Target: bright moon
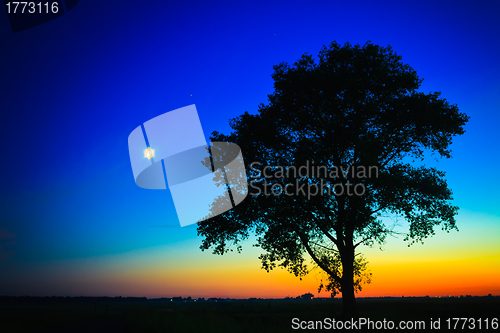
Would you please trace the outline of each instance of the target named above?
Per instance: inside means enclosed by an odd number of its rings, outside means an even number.
[[[150,148],[148,148],[144,150],[144,156],[149,159],[152,159],[150,158],[154,157],[154,150]]]

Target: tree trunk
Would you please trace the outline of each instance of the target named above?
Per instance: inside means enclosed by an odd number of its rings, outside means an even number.
[[[342,294],[343,310],[343,314],[346,316],[352,316],[356,314],[357,310],[353,279],[354,280],[353,264],[354,262],[354,248],[351,249],[346,249],[341,257],[342,263],[343,269],[342,267],[343,273],[341,287]]]
[[[342,294],[343,314],[346,316],[354,316],[357,312],[356,300],[354,290],[354,288],[351,281],[351,284],[347,284],[346,287],[342,286]]]

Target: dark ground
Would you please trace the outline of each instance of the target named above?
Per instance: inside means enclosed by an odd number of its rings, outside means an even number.
[[[196,332],[200,333],[219,332],[283,332],[298,331],[292,329],[292,318],[298,318],[302,320],[321,320],[325,318],[348,319],[341,317],[341,300],[273,300],[200,302],[138,301],[123,301],[79,298],[0,298],[0,332],[90,332],[94,333],[105,332]],[[485,331],[484,319],[500,318],[500,297],[482,298],[440,298],[358,299],[359,317],[368,318],[373,321],[392,320],[398,325],[399,321],[424,320],[426,329],[412,331],[438,331],[429,327],[431,318],[435,320],[441,317],[441,330],[448,331],[445,319],[461,317],[476,319],[476,331],[478,318],[483,318],[481,331]],[[462,321],[454,331],[470,331],[470,329],[462,329]]]

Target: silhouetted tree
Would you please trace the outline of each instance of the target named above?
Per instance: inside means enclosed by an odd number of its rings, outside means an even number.
[[[346,43],[343,47],[334,42],[320,51],[318,63],[311,55],[304,54],[293,66],[283,63],[273,67],[274,93],[268,96],[269,103],[260,105],[257,115],[246,113],[230,121],[233,131],[229,136],[214,132],[211,141],[234,142],[241,147],[245,162],[250,195],[240,204],[223,214],[199,223],[198,234],[203,236],[202,250],[213,248],[214,253],[223,254],[234,249],[241,250],[240,241],[255,233],[258,245],[265,251],[260,257],[264,269],[268,271],[279,265],[300,277],[308,273],[307,256],[328,275],[326,290],[342,293],[344,313],[351,314],[356,311],[355,292],[370,277],[365,275],[366,262],[357,255],[358,246],[382,243],[392,230],[381,218],[382,213],[404,218],[410,227],[404,238],[411,244],[434,234],[434,227],[440,225],[446,231],[456,229],[455,218],[458,208],[449,204],[452,197],[442,171],[416,164],[428,152],[450,157],[449,146],[454,136],[463,134],[468,117],[440,96],[438,92],[426,94],[417,90],[422,81],[410,66],[402,63],[402,58],[389,47],[382,47],[368,42],[363,46]],[[281,169],[277,166],[307,166],[309,171],[314,166],[326,166],[329,174],[294,173],[292,168]],[[373,174],[367,175],[368,167],[372,167]]]

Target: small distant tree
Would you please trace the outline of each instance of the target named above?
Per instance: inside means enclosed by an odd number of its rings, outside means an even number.
[[[300,296],[301,299],[309,299],[309,300],[314,298],[314,295],[311,293],[306,293]]]
[[[351,314],[356,311],[355,292],[372,277],[366,272],[366,262],[358,254],[359,245],[381,244],[392,230],[381,217],[384,213],[407,220],[409,228],[404,238],[411,244],[432,235],[437,225],[448,231],[456,228],[455,217],[458,207],[451,205],[452,194],[441,170],[416,164],[429,152],[449,159],[452,137],[463,134],[468,117],[435,92],[427,94],[418,90],[422,81],[413,68],[402,62],[402,58],[389,47],[382,47],[369,42],[362,46],[346,43],[343,47],[334,42],[320,51],[318,63],[307,53],[291,66],[285,62],[273,67],[274,93],[270,95],[268,105],[261,104],[256,115],[245,113],[229,122],[233,131],[229,136],[214,132],[211,141],[235,142],[242,148],[251,195],[233,209],[199,224],[197,233],[203,237],[201,250],[212,248],[214,253],[221,254],[241,248],[240,242],[253,234],[257,235],[257,244],[264,252],[260,257],[263,268],[269,271],[280,265],[299,277],[308,273],[307,260],[311,260],[328,275],[321,287],[335,294],[342,293],[344,313]],[[309,162],[328,167],[357,168],[364,166],[377,166],[377,178],[342,172],[327,179],[311,175],[292,178],[266,177],[260,169],[276,166],[304,166]],[[317,195],[253,195],[289,183],[319,185],[323,181],[325,185]],[[351,188],[351,193],[330,193],[337,183]],[[367,190],[362,195],[353,195],[352,191],[358,185]],[[251,167],[253,162],[261,162],[259,172]],[[408,157],[418,162],[409,163]]]

